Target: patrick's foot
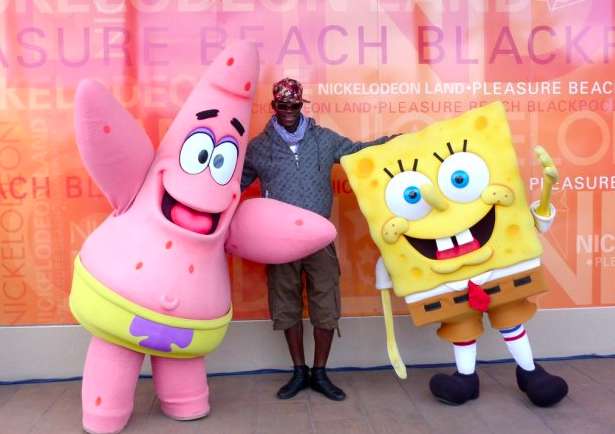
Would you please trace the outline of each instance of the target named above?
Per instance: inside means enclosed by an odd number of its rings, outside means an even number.
[[[170,418],[181,421],[194,420],[209,416],[210,408],[206,395],[201,397],[194,398],[187,400],[161,401],[160,406],[163,413]]]
[[[84,410],[82,421],[83,430],[90,434],[116,434],[122,431],[130,419],[131,411],[127,412],[110,411],[89,412]]]

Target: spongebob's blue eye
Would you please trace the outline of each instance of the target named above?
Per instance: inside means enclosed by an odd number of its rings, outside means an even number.
[[[485,188],[489,185],[490,173],[486,163],[479,155],[468,152],[457,152],[444,160],[438,172],[438,186],[445,197],[452,201],[463,203],[468,203],[478,199]]]
[[[404,190],[404,197],[405,201],[411,204],[413,204],[418,203],[421,199],[421,195],[420,191],[417,187],[413,186],[409,187]]]
[[[425,175],[416,171],[404,171],[394,176],[389,182],[386,187],[385,194],[385,199],[387,206],[392,213],[407,220],[414,221],[419,220],[431,212],[431,207],[422,196],[420,188],[423,186],[433,186],[432,181]]]
[[[469,176],[467,172],[463,170],[456,170],[451,176],[451,182],[453,186],[459,188],[463,188],[467,186],[470,180]]]

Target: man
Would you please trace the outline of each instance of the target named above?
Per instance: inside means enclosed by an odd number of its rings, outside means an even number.
[[[307,209],[329,218],[333,197],[330,175],[333,164],[338,163],[342,156],[353,153],[367,146],[386,142],[388,137],[365,143],[354,142],[326,128],[318,126],[314,119],[303,117],[301,110],[304,102],[301,83],[293,79],[286,78],[274,84],[272,106],[275,113],[261,134],[254,138],[249,145],[246,156],[241,184],[242,190],[249,186],[256,178],[260,178],[262,195]],[[294,366],[293,377],[276,393],[279,399],[289,399],[308,386],[330,399],[339,401],[345,399],[345,393],[331,382],[325,371],[334,331],[337,327],[340,313],[339,265],[333,243],[327,247],[301,260],[281,265],[268,265],[267,270],[269,308],[275,330],[283,330]],[[309,371],[304,359],[302,316],[302,271],[306,274],[309,315],[314,328],[315,351],[313,368]]]

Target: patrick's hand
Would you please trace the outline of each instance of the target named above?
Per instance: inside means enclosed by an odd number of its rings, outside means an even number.
[[[154,149],[147,135],[131,114],[126,111],[105,87],[93,80],[85,80],[79,83],[75,98],[75,127],[77,144],[83,162],[89,173],[112,205],[116,214],[121,213],[128,208],[141,187],[154,156]]]
[[[276,200],[264,198],[248,199],[240,204],[234,216],[230,226],[229,236],[226,242],[226,249],[228,253],[257,262],[273,264],[290,262],[309,255],[331,243],[336,238],[336,229],[329,220],[315,213]]]

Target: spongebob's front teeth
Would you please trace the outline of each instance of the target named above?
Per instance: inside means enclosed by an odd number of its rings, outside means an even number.
[[[436,239],[436,242],[438,251],[443,251],[448,250],[453,248],[454,246],[452,239],[453,238],[447,237],[443,238]]]
[[[455,235],[455,238],[459,246],[472,242],[474,239],[469,229],[467,229]]]

